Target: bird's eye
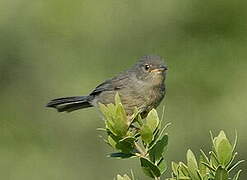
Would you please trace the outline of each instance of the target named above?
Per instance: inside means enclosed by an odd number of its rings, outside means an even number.
[[[144,66],[146,71],[148,71],[150,69],[150,65],[147,64]]]

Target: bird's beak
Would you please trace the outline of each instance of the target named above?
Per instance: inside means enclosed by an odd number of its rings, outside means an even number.
[[[168,67],[163,65],[159,66],[161,67],[151,70],[151,72],[163,72],[168,70]]]

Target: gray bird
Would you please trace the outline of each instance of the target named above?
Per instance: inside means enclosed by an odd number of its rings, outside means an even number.
[[[127,115],[131,116],[134,112],[135,107],[137,107],[142,116],[145,117],[150,110],[157,107],[165,96],[166,89],[165,86],[165,82],[167,67],[163,59],[159,56],[150,55],[141,57],[139,61],[133,66],[128,70],[112,78],[107,80],[101,84],[96,87],[89,95],[85,96],[77,96],[53,99],[45,106],[55,108],[60,112],[69,112],[80,109],[91,107],[98,107],[99,103],[106,104],[114,103],[114,98],[116,93],[118,92],[120,96],[121,101],[126,111]]]

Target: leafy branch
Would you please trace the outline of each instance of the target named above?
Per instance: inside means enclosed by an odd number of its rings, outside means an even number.
[[[201,154],[198,161],[197,161],[195,156],[191,150],[187,150],[187,165],[182,162],[176,163],[172,161],[172,178],[166,180],[179,180],[183,179],[194,180],[226,180],[230,179],[234,180],[238,180],[241,170],[238,171],[235,175],[231,177],[232,170],[236,168],[240,163],[244,162],[244,160],[241,160],[234,163],[234,161],[237,155],[237,152],[234,152],[236,147],[237,139],[237,134],[233,145],[230,143],[225,134],[224,131],[220,131],[219,135],[215,137],[210,132],[213,145],[212,150],[206,155],[203,150],[199,150]]]
[[[132,117],[127,116],[118,94],[115,97],[115,104],[110,104],[106,105],[100,104],[100,109],[104,116],[105,120],[105,128],[100,130],[106,131],[106,137],[104,141],[113,148],[116,152],[110,154],[110,157],[123,159],[130,158],[134,157],[139,159],[141,167],[146,175],[154,179],[160,179],[160,176],[166,171],[167,167],[165,160],[168,142],[168,135],[164,133],[165,129],[170,125],[168,124],[161,130],[161,123],[159,119],[158,115],[155,109],[150,111],[145,119],[142,118],[137,109]]]
[[[105,128],[98,129],[105,132],[105,136],[104,141],[116,151],[110,154],[109,157],[121,159],[135,158],[139,159],[141,168],[146,175],[156,180],[160,180],[160,177],[167,171],[167,165],[165,160],[168,143],[168,134],[164,132],[170,124],[166,124],[164,128],[161,128],[161,122],[155,109],[151,110],[148,114],[146,118],[142,118],[137,109],[132,117],[127,116],[118,94],[115,95],[115,104],[110,104],[106,105],[100,104],[100,109],[104,116],[105,120]],[[172,177],[165,180],[238,180],[241,172],[240,170],[232,176],[232,171],[245,160],[234,162],[238,152],[235,152],[237,141],[237,134],[233,144],[232,145],[222,130],[218,136],[214,137],[210,131],[213,146],[211,151],[207,154],[202,150],[200,150],[201,155],[198,160],[196,158],[193,152],[189,149],[187,152],[187,164],[180,162],[178,163],[172,162]],[[116,180],[135,180],[132,172],[132,178],[126,175],[122,176],[118,175]]]

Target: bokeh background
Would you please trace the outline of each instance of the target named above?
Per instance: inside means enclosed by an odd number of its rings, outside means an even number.
[[[229,0],[184,1],[178,0],[123,0],[119,1],[111,0],[51,0],[36,1],[26,0],[0,0],[0,160],[0,179],[9,180],[97,180],[109,180],[119,173],[129,173],[132,168],[138,180],[149,179],[143,176],[137,160],[122,161],[105,158],[111,150],[98,136],[96,129],[104,124],[96,110],[92,108],[71,113],[58,113],[54,110],[43,107],[51,98],[74,95],[83,95],[89,92],[99,83],[132,65],[141,56],[147,54],[158,54],[165,57],[169,66],[169,75],[167,81],[168,92],[166,99],[158,109],[161,115],[162,106],[166,106],[165,117],[165,122],[171,122],[172,126],[169,130],[170,138],[168,163],[172,160],[185,160],[186,149],[190,148],[198,155],[200,147],[208,151],[211,145],[209,133],[210,129],[216,134],[222,129],[226,131],[230,139],[234,139],[234,130],[238,130],[239,140],[237,149],[241,159],[247,159],[247,54],[247,1]],[[246,167],[244,163],[241,167],[244,171],[240,179],[247,179]]]

